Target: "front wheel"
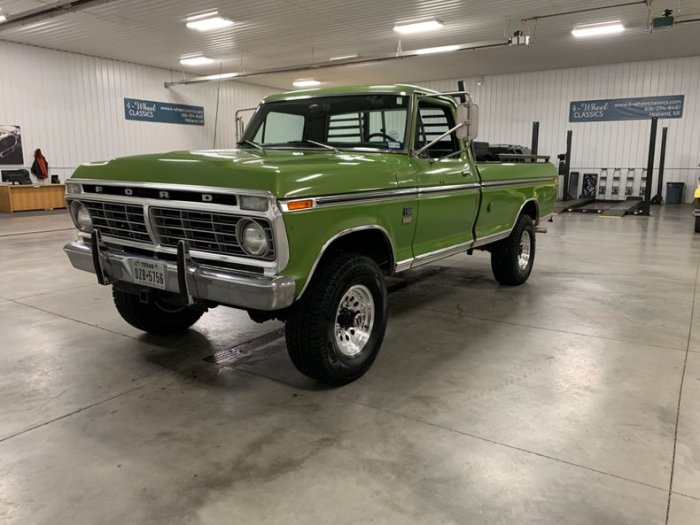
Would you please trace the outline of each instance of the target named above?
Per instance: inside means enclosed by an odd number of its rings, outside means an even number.
[[[381,270],[372,259],[355,254],[337,253],[322,262],[302,298],[293,309],[286,323],[286,339],[288,352],[293,363],[300,372],[312,378],[333,386],[340,386],[356,380],[368,370],[378,354],[385,332],[388,313],[387,291]]]
[[[696,216],[695,219],[695,232],[700,232],[700,216]]]
[[[124,320],[134,327],[146,332],[159,335],[168,335],[184,331],[200,319],[205,312],[206,308],[196,307],[180,306],[160,301],[156,299],[146,303],[142,302],[138,295],[128,293],[113,287],[113,298],[115,306]]]
[[[491,249],[491,264],[494,277],[500,284],[514,286],[520,285],[528,281],[534,262],[536,241],[534,225],[532,218],[526,215],[520,215],[509,237],[498,243]]]

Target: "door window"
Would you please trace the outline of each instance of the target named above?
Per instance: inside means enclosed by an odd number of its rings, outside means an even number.
[[[444,106],[420,101],[418,110],[417,127],[415,137],[415,149],[419,149],[454,127],[454,118],[451,108]],[[431,158],[438,158],[455,152],[459,150],[459,145],[454,133],[442,138],[442,139],[431,147],[425,152]]]

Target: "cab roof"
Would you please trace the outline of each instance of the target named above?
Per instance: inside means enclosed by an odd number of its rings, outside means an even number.
[[[292,99],[300,97],[317,97],[339,95],[346,95],[374,93],[381,94],[411,95],[414,94],[439,94],[439,92],[418,86],[403,84],[393,84],[391,85],[362,85],[308,89],[285,92],[268,96],[263,99],[263,102],[272,102]]]

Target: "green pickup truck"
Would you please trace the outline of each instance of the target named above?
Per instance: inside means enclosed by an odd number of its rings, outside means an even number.
[[[381,346],[389,316],[385,277],[455,254],[483,250],[490,251],[494,278],[503,285],[519,285],[527,281],[534,263],[537,226],[552,215],[558,182],[557,169],[541,157],[505,155],[497,162],[475,163],[471,146],[477,130],[478,109],[465,92],[441,93],[409,85],[383,85],[296,91],[266,97],[255,112],[235,149],[178,152],[130,157],[81,165],[67,182],[66,199],[78,234],[64,249],[74,267],[96,274],[99,284],[112,286],[116,309],[127,322],[147,332],[165,334],[187,329],[209,309],[221,305],[245,310],[255,322],[277,319],[286,322],[286,344],[291,359],[300,372],[327,384],[342,385],[357,379],[369,369]]]

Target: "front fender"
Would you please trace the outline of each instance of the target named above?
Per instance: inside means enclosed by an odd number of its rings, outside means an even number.
[[[293,278],[296,284],[296,297],[299,297],[305,288],[324,252],[333,241],[347,234],[357,231],[372,229],[380,230],[388,240],[392,248],[393,261],[399,261],[412,258],[411,244],[414,231],[414,223],[402,224],[403,208],[413,202],[410,197],[405,199],[398,199],[394,201],[332,206],[297,212],[284,213],[284,219],[289,245],[289,262],[281,274]]]

